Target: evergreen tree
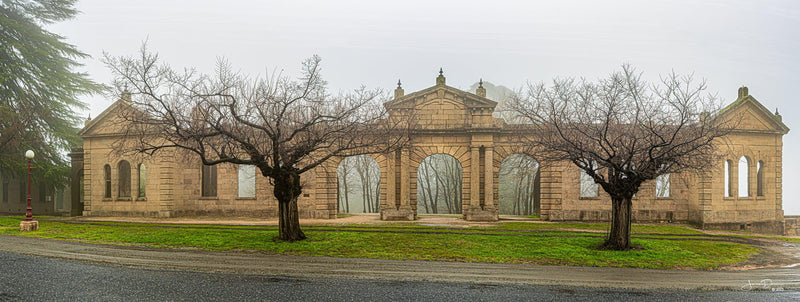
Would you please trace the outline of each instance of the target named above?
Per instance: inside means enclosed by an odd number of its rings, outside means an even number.
[[[77,60],[87,58],[87,54],[80,51],[73,45],[66,42],[64,37],[46,30],[43,26],[72,18],[77,14],[73,0],[0,0],[0,171],[17,174],[23,172],[25,150],[30,149],[36,152],[35,163],[40,172],[34,175],[51,183],[65,183],[68,175],[68,165],[65,153],[70,147],[78,144],[77,129],[80,119],[75,110],[86,109],[86,105],[79,100],[80,95],[101,92],[102,86],[90,80],[87,74],[74,70],[82,65]]]

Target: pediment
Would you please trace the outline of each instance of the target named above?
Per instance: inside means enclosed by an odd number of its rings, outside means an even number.
[[[468,92],[444,85],[438,85],[409,94],[398,97],[383,104],[388,109],[399,109],[420,108],[434,102],[454,104],[452,105],[466,109],[490,109],[493,111],[497,103],[487,98]]]
[[[721,115],[739,119],[736,130],[767,132],[784,134],[788,133],[789,129],[782,121],[781,117],[771,112],[759,102],[752,95],[743,95],[729,106],[722,110]]]
[[[122,116],[123,111],[131,108],[124,100],[120,99],[110,106],[94,119],[88,122],[78,133],[79,136],[84,137],[100,136],[117,135],[122,133],[127,122]]]

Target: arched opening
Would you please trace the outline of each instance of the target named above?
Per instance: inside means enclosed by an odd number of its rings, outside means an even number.
[[[758,161],[757,166],[757,196],[764,196],[764,170],[763,172],[764,166],[764,162],[762,161]]]
[[[344,158],[340,163],[337,169],[338,187],[338,197],[339,213],[378,213],[380,210],[380,167],[376,160],[367,155],[358,155]]]
[[[128,161],[123,160],[118,163],[118,198],[131,198],[131,167]]]
[[[142,199],[146,198],[146,168],[144,164],[140,162],[139,166],[138,171],[139,169],[138,178],[138,193],[137,198]]]
[[[739,160],[738,169],[738,187],[739,185],[738,196],[741,197],[750,197],[749,182],[749,159],[743,155]]]
[[[539,215],[540,211],[540,165],[535,159],[527,155],[519,154],[512,154],[503,160],[499,169],[499,215]]]
[[[733,177],[732,168],[732,161],[727,159],[724,163],[724,178],[725,176],[724,185],[724,191],[725,197],[731,197],[733,196],[733,192],[731,184],[732,184]]]
[[[104,164],[104,198],[109,199],[111,198],[111,187],[112,189],[111,180],[111,169],[110,165],[106,164],[105,166]]]
[[[420,163],[417,173],[417,212],[421,214],[462,214],[462,167],[458,160],[451,155],[443,154],[434,154],[427,157]]]

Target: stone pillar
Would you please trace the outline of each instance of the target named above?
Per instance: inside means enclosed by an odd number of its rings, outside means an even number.
[[[395,152],[400,152],[400,165],[399,169],[400,173],[400,196],[395,196],[397,176],[394,174],[397,169],[394,165],[396,165],[396,153],[393,153],[392,158],[388,165],[393,167],[387,170],[387,175],[392,174],[387,179],[387,207],[381,211],[381,220],[395,220],[408,221],[416,219],[416,214],[413,210],[410,204],[410,179],[409,170],[410,166],[409,149],[403,149]],[[399,206],[396,205],[399,200]]]
[[[470,221],[497,221],[498,219],[496,208],[493,203],[493,179],[492,175],[493,171],[492,164],[492,147],[484,148],[485,169],[481,170],[480,167],[481,162],[480,157],[480,147],[472,145],[471,150],[470,169],[471,173],[470,178],[470,203],[464,213],[464,219]],[[483,183],[485,191],[484,203],[481,207],[480,188]],[[480,181],[480,175],[486,176],[486,180],[482,183]]]
[[[485,191],[484,198],[484,206],[481,208],[484,210],[494,209],[495,207],[493,196],[493,147],[486,147],[485,150],[484,162],[485,170],[485,182],[484,187]]]
[[[471,146],[470,171],[470,209],[475,208],[480,208],[480,194],[479,196],[480,188],[480,150],[478,146]]]
[[[386,199],[385,204],[386,204],[385,208],[389,208],[396,209],[398,208],[396,200],[396,177],[395,166],[396,166],[395,159],[395,152],[391,152],[386,154],[386,193],[385,192]]]

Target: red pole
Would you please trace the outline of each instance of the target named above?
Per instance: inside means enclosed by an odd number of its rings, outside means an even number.
[[[25,221],[31,221],[32,219],[31,195],[31,172],[32,170],[31,165],[31,161],[29,158],[28,163],[28,188],[27,201],[26,216]]]

